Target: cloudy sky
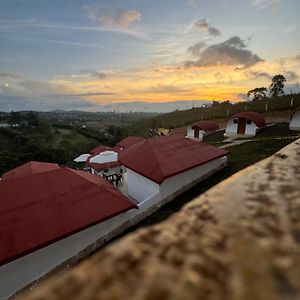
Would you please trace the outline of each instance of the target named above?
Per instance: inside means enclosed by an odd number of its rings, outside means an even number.
[[[189,104],[202,100],[224,100],[241,101],[249,89],[260,86],[268,86],[273,75],[280,73],[287,77],[286,93],[300,91],[300,23],[299,18],[300,0],[122,0],[63,0],[0,0],[0,110],[12,110],[33,109],[37,110],[70,109],[97,111],[104,105],[112,106],[135,108],[135,103],[128,107],[128,102],[170,102],[187,99]]]

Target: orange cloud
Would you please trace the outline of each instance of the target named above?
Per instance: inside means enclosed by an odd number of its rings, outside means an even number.
[[[93,72],[89,71],[90,77],[70,76],[60,76],[51,82],[66,87],[74,93],[79,94],[91,94],[91,96],[87,96],[89,100],[100,103],[143,101],[154,102],[162,102],[178,100],[225,100],[238,101],[240,93],[247,93],[248,90],[257,86],[269,86],[271,77],[278,73],[287,74],[292,79],[298,78],[299,75],[292,71],[296,69],[296,65],[300,63],[296,60],[286,59],[286,66],[283,68],[281,61],[267,62],[263,62],[248,69],[237,69],[232,66],[224,65],[210,66],[203,68],[193,67],[187,68],[175,66],[159,66],[123,71],[105,73],[105,72],[96,72],[103,75],[100,77],[95,76]],[[263,73],[269,76],[255,76]],[[101,95],[96,94],[101,91]]]

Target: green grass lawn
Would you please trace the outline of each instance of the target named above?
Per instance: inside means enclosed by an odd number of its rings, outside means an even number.
[[[221,130],[216,132],[215,132],[208,135],[203,138],[203,142],[205,143],[212,144],[222,143],[226,137],[224,137],[225,130]]]
[[[268,126],[258,131],[256,135],[256,138],[275,137],[294,136],[299,135],[299,132],[289,130],[289,124],[287,123],[279,123],[272,126]]]
[[[287,123],[279,123],[277,124],[265,127],[261,129],[257,132],[256,136],[251,138],[248,137],[236,139],[235,141],[239,140],[248,139],[246,140],[251,139],[255,140],[259,139],[285,137],[289,137],[298,136],[300,132],[290,131],[289,128],[289,124]],[[225,130],[221,130],[204,137],[203,142],[217,146],[221,146],[227,143],[222,142],[227,138],[224,135]]]

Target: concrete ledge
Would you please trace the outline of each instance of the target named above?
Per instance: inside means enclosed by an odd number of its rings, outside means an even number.
[[[246,300],[261,299],[300,299],[300,141],[299,139],[273,156],[230,177],[187,205],[179,212],[160,224],[133,233],[103,249],[71,271],[63,276],[48,282],[25,297],[26,300],[55,299],[184,299],[242,299]]]

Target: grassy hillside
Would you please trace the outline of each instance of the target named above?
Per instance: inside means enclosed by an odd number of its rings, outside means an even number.
[[[4,116],[6,122],[10,123],[10,127],[0,127],[0,175],[6,171],[32,160],[48,162],[53,162],[69,166],[74,166],[73,159],[83,153],[87,153],[93,148],[101,144],[111,146],[124,137],[123,132],[120,128],[112,125],[100,132],[92,128],[79,126],[53,124],[45,119],[40,117],[36,113],[30,112],[24,114],[13,112]]]
[[[74,157],[91,149],[99,144],[99,141],[93,138],[89,138],[83,135],[79,132],[75,130],[56,129],[52,129],[46,134],[35,128],[20,129],[4,128],[0,128],[0,175],[10,169],[18,166],[32,160],[50,162],[54,162],[66,165],[72,165]]]
[[[267,107],[267,112],[285,111],[292,110],[300,106],[300,94],[296,94],[292,95],[286,95],[271,99],[248,102],[240,102],[235,104],[221,103],[212,107],[204,108],[194,108],[183,111],[176,111],[169,113],[160,115],[132,124],[126,128],[128,134],[130,135],[147,136],[149,128],[157,128],[161,127],[166,128],[175,128],[187,125],[199,120],[224,119],[240,111],[254,111],[264,113],[266,112],[266,105]],[[295,99],[291,107],[291,98]]]

